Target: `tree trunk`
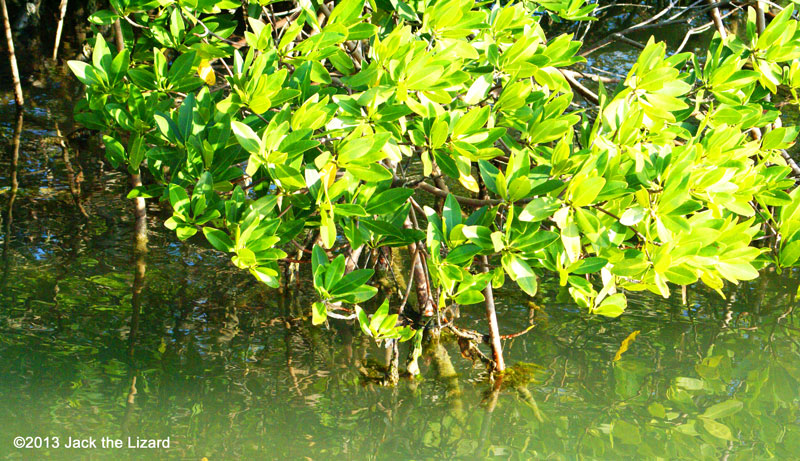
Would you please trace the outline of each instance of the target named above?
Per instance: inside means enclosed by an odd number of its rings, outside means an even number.
[[[62,33],[66,10],[67,8],[68,0],[61,0],[60,8],[59,9],[60,13],[56,31],[53,53],[52,60],[56,61]]]
[[[489,326],[489,332],[494,364],[494,372],[501,372],[505,369],[505,365],[503,357],[498,323],[495,308],[492,285],[490,281],[484,290],[485,303],[486,309],[486,314]],[[483,273],[489,272],[488,258],[484,255],[482,258]]]
[[[24,105],[24,99],[22,91],[21,84],[14,46],[11,28],[9,20],[7,8],[5,0],[0,0],[0,12],[2,16],[6,37],[10,64],[14,89],[17,110],[21,110]]]

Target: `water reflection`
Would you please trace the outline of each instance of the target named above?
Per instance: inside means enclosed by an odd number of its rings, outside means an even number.
[[[0,280],[0,288],[4,288],[8,277],[9,267],[9,259],[8,250],[13,220],[13,210],[19,185],[17,177],[17,172],[19,157],[20,140],[24,122],[24,112],[16,111],[16,120],[10,148],[11,158],[9,166],[8,181],[8,197],[5,216],[5,234],[3,242],[3,274]],[[0,215],[0,224],[2,224],[2,215]]]

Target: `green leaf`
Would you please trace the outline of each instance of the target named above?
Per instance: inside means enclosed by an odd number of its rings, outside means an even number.
[[[572,195],[572,206],[577,208],[592,204],[599,194],[605,185],[606,182],[604,178],[600,177],[592,177],[579,182],[575,188]]]
[[[186,216],[189,216],[189,208],[190,202],[188,194],[184,188],[175,184],[169,184],[169,200],[174,210]]]
[[[170,82],[174,84],[191,73],[196,54],[194,51],[190,51],[179,56],[171,65],[168,74],[168,78]]]
[[[600,270],[607,265],[608,261],[604,258],[596,257],[590,257],[578,261],[574,265],[578,266],[574,269],[570,270],[570,273],[578,275],[582,275],[596,272]]]
[[[381,323],[378,329],[381,335],[388,336],[395,336],[397,328],[396,325],[398,316],[397,314],[393,314],[385,317],[385,318]]]
[[[617,438],[628,444],[636,446],[641,444],[642,440],[639,428],[633,424],[622,420],[620,420],[613,423],[611,434]]]
[[[280,285],[280,281],[278,277],[278,272],[272,268],[255,266],[249,268],[250,273],[258,280],[263,283],[272,288],[278,288]]]
[[[367,336],[372,337],[372,333],[369,327],[369,320],[364,310],[359,306],[354,306],[357,314],[357,318],[359,322],[359,325],[363,333]]]
[[[315,302],[312,306],[312,325],[318,325],[324,323],[327,318],[327,310],[326,305],[322,302]]]
[[[481,247],[471,243],[469,244],[461,245],[450,251],[445,259],[446,262],[456,265],[461,265],[469,261],[471,262],[473,257],[477,255],[481,251]]]
[[[639,223],[647,214],[647,210],[640,206],[636,206],[626,210],[620,217],[620,223],[626,226],[633,226]]]
[[[175,229],[177,237],[182,241],[186,240],[196,234],[197,230],[195,227],[184,225],[179,226]]]
[[[340,253],[329,265],[325,274],[324,286],[327,291],[331,292],[333,287],[340,281],[344,273],[345,267],[345,256]]]
[[[468,290],[464,292],[457,295],[454,299],[455,302],[459,304],[464,305],[476,304],[485,301],[484,295],[480,291],[476,290]]]
[[[314,245],[312,252],[312,270],[316,271],[318,267],[326,267],[328,264],[328,259],[326,254],[322,247],[318,245]]]
[[[180,130],[177,125],[169,115],[159,112],[155,112],[154,118],[159,129],[163,136],[169,141],[174,144],[182,144],[184,140]]]
[[[251,127],[243,123],[234,120],[231,123],[232,130],[240,145],[248,152],[252,154],[258,154],[260,151],[260,146],[261,140]]]
[[[80,61],[68,61],[68,66],[73,73],[84,85],[91,86],[99,85],[101,81],[94,69],[90,64]]]
[[[120,16],[109,10],[98,10],[87,18],[89,22],[98,25],[109,25],[113,24],[116,19]]]
[[[399,188],[392,188],[372,196],[365,208],[366,212],[371,215],[380,215],[392,213],[401,207],[414,193],[413,189]]]
[[[415,11],[407,4],[401,0],[390,0],[390,2],[394,8],[399,18],[400,18],[406,21],[418,22],[419,20]]]
[[[726,401],[713,405],[707,409],[701,416],[701,418],[716,419],[723,418],[738,413],[743,407],[743,402],[733,399],[731,399]]]
[[[133,188],[128,194],[126,198],[130,199],[138,197],[149,198],[157,198],[162,196],[165,188],[161,185],[155,184],[156,185],[142,186],[138,186]]]
[[[124,148],[121,143],[111,136],[103,135],[103,141],[106,147],[106,157],[115,169],[125,164],[127,160]]]
[[[108,76],[110,74],[112,59],[111,52],[104,39],[100,33],[95,36],[95,43],[92,55],[92,62],[94,67],[100,75],[104,75]]]
[[[383,322],[388,315],[389,308],[388,299],[383,301],[383,302],[372,316],[369,325],[370,329],[373,333],[377,333],[380,331],[380,327]]]
[[[127,73],[130,62],[130,51],[126,49],[116,55],[113,60],[111,66],[111,82],[112,86],[117,82]]]
[[[253,251],[247,248],[240,248],[236,250],[236,255],[232,259],[235,265],[240,268],[249,268],[254,266],[258,263],[255,255]]]
[[[332,295],[339,296],[343,296],[354,291],[357,288],[363,285],[372,277],[374,270],[372,269],[357,269],[343,276],[340,280],[335,283],[329,291]]]
[[[321,220],[320,229],[320,238],[325,248],[330,249],[334,246],[337,234],[336,225],[333,217],[330,213],[330,211],[325,210],[321,210],[320,216]]]
[[[491,74],[483,74],[474,81],[464,97],[464,102],[469,105],[473,105],[476,104],[485,98],[491,88],[493,83]]]
[[[619,316],[626,310],[627,302],[625,295],[621,293],[617,293],[606,298],[602,301],[600,305],[593,310],[593,313],[613,318]]]
[[[791,146],[798,135],[798,131],[800,131],[800,127],[779,127],[781,128],[776,128],[766,133],[762,140],[762,149],[766,150],[773,149],[785,149]]]
[[[449,194],[445,200],[444,207],[442,212],[445,228],[446,238],[452,230],[458,225],[462,223],[462,211],[456,199],[452,194]]]
[[[491,236],[492,233],[488,227],[474,225],[472,226],[463,226],[462,231],[463,235],[469,239],[469,241],[484,249],[493,249],[493,244]]]
[[[527,204],[518,217],[519,220],[526,222],[536,222],[541,221],[550,217],[559,209],[563,206],[557,198],[546,196],[536,198]]]
[[[538,288],[537,276],[533,275],[534,276],[528,276],[517,278],[516,282],[525,293],[532,297],[536,295]]]
[[[445,121],[439,120],[435,120],[432,125],[429,138],[430,146],[433,149],[437,149],[443,146],[447,140],[449,133],[449,129],[448,125]]]
[[[359,16],[364,6],[364,0],[343,0],[333,9],[328,20],[328,24],[335,24],[340,23],[346,25],[351,25],[358,21]]]
[[[157,79],[155,74],[145,69],[137,68],[135,69],[129,69],[127,73],[128,77],[132,80],[135,85],[143,89],[150,90],[156,90],[157,86]]]
[[[367,211],[361,205],[357,204],[337,204],[339,203],[333,205],[334,209],[334,213],[336,216],[353,217],[364,217],[368,216]]]
[[[310,76],[311,80],[316,83],[325,84],[331,84],[331,78],[329,73],[322,64],[316,61],[312,61]]]
[[[203,232],[206,238],[215,249],[226,252],[232,252],[234,247],[234,243],[226,233],[220,230],[209,227],[204,227]]]
[[[503,267],[512,280],[516,281],[522,290],[530,296],[535,296],[538,289],[537,277],[528,263],[520,257],[512,253],[505,253],[501,260]]]
[[[346,170],[358,179],[368,183],[373,183],[393,179],[393,174],[380,164],[374,163],[367,166],[348,165]]]
[[[711,419],[704,418],[700,418],[703,424],[704,429],[710,434],[715,437],[726,440],[734,441],[730,428],[724,424],[718,422]]]
[[[540,230],[535,232],[527,232],[514,238],[510,245],[514,249],[526,254],[531,254],[547,247],[559,238],[559,234],[549,231]]]
[[[796,240],[784,245],[780,252],[779,262],[782,267],[792,267],[800,258],[800,240]]]
[[[389,133],[378,133],[371,136],[355,138],[346,142],[339,147],[338,158],[341,165],[347,165],[353,163],[357,163],[360,165],[367,165],[371,163],[379,161],[385,158],[385,154],[380,151],[392,135]]]
[[[484,107],[473,109],[459,119],[455,124],[452,135],[454,139],[463,135],[472,133],[485,125],[488,120],[490,113],[490,106],[484,106]]]
[[[724,262],[720,261],[715,267],[724,278],[732,282],[735,282],[741,280],[752,280],[758,277],[758,271],[750,264],[746,262]]]

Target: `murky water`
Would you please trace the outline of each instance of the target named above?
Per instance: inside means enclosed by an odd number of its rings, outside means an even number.
[[[31,90],[31,106],[20,123],[5,99],[0,109],[0,447],[0,459],[129,459],[407,459],[492,458],[511,459],[636,458],[727,459],[796,458],[800,450],[800,319],[795,311],[800,273],[766,273],[757,282],[729,288],[727,301],[699,285],[689,290],[687,303],[632,293],[628,313],[615,320],[586,316],[550,282],[534,300],[522,299],[511,286],[497,291],[501,331],[510,334],[534,325],[529,333],[505,342],[506,359],[513,369],[499,386],[489,383],[485,372],[460,355],[458,346],[446,338],[421,358],[421,380],[403,379],[397,387],[383,387],[369,376],[378,375],[387,357],[352,325],[336,321],[330,330],[312,326],[307,318],[311,288],[304,282],[281,293],[263,288],[199,240],[181,243],[161,225],[165,216],[154,203],[149,210],[151,235],[148,254],[134,254],[126,178],[104,166],[96,149],[73,142],[66,151],[55,136],[72,132],[69,102],[79,91],[56,77],[45,90]],[[482,329],[480,306],[462,307],[462,326]],[[13,439],[17,437],[48,437],[49,448],[14,448]],[[128,438],[169,440],[169,448],[128,448]],[[96,448],[65,448],[71,439],[95,439]],[[624,50],[609,50],[603,65],[613,67],[608,54],[630,61]],[[122,441],[123,448],[102,448],[103,437]],[[21,123],[19,150],[13,150],[15,128]]]

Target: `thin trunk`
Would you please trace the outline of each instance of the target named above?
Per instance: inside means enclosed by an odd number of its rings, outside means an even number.
[[[505,369],[505,365],[503,357],[501,341],[496,313],[492,286],[490,281],[484,290],[485,303],[487,320],[489,325],[489,329],[490,343],[492,351],[494,363],[494,372],[501,372]],[[484,273],[489,272],[488,258],[484,255],[482,258],[482,269]]]
[[[147,220],[146,203],[144,198],[140,196],[134,198],[135,236],[137,250],[147,252]],[[122,32],[121,24],[118,18],[114,23],[114,29],[116,46],[118,52],[122,52],[125,48],[124,38]],[[136,187],[142,186],[141,174],[137,172],[136,174],[132,174],[130,178],[131,186]]]
[[[756,10],[756,16],[757,28],[759,35],[764,31],[766,26],[765,9],[765,2],[761,1],[757,1],[755,6]]]
[[[414,278],[414,287],[416,291],[418,309],[422,316],[429,317],[436,315],[436,313],[429,286],[427,272],[424,265],[422,252],[418,248],[419,243],[410,243],[409,250],[413,259],[411,263],[412,265],[412,275]],[[410,225],[409,220],[405,224]]]
[[[720,34],[721,38],[724,40],[727,36],[727,32],[722,21],[722,18],[718,7],[713,7],[710,13],[716,28]],[[707,0],[709,4],[714,4],[716,0]]]
[[[432,167],[432,173],[435,186],[450,195],[450,190],[443,177],[443,174],[437,164],[433,162]],[[437,200],[437,210],[442,214],[446,197],[439,197]]]
[[[12,33],[5,0],[0,0],[0,12],[2,15],[6,38],[10,64],[14,89],[17,110],[20,110],[24,105],[24,99],[22,91],[20,78],[15,53]]]
[[[67,6],[69,0],[61,0],[60,7],[60,13],[56,31],[55,40],[52,58],[54,62],[57,58],[58,51],[60,43]]]
[[[757,29],[759,37],[762,34],[766,27],[765,6],[765,2],[761,1],[756,1],[756,13]],[[768,124],[763,128],[763,133],[769,133],[773,128],[773,124]],[[779,116],[774,123],[774,127],[780,127],[782,123]],[[768,93],[763,100],[768,103],[771,102],[771,94]],[[791,163],[787,161],[794,170],[797,171]]]
[[[114,23],[113,27],[115,35],[115,40],[118,53],[125,49],[124,39],[122,31],[121,24],[118,18]]]
[[[136,244],[136,248],[141,251],[146,252],[148,239],[147,232],[147,222],[146,203],[144,197],[137,197],[133,199],[134,201],[134,211],[135,223],[134,232]],[[142,185],[141,176],[140,174],[133,174],[131,177],[131,187],[138,187]]]
[[[419,242],[415,242],[408,245],[408,250],[411,257],[411,274],[409,278],[409,283],[414,283],[417,297],[417,307],[422,316],[427,317],[431,317],[438,314],[435,307],[436,301],[432,298],[427,269]],[[413,209],[406,218],[404,223],[404,227],[410,229],[417,227]],[[388,159],[383,162],[385,167],[391,172],[396,173],[398,163]],[[401,306],[405,306],[404,302]]]

